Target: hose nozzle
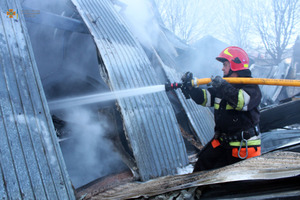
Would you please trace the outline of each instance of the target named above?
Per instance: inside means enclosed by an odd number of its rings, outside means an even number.
[[[168,91],[177,89],[182,87],[182,83],[178,83],[174,82],[174,83],[167,82],[165,85],[165,90]]]

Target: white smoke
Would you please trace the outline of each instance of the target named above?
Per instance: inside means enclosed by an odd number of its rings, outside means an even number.
[[[157,44],[160,29],[157,23],[156,23],[154,14],[152,10],[151,9],[151,5],[149,1],[139,0],[122,0],[119,2],[123,2],[126,7],[124,10],[123,8],[125,20],[127,24],[130,28],[134,35],[143,45],[149,47],[156,46]]]
[[[76,108],[67,112],[66,119],[68,122],[67,128],[71,130],[71,134],[70,139],[66,141],[62,148],[64,149],[64,156],[66,160],[67,168],[73,184],[76,188],[92,181],[96,179],[107,175],[125,166],[120,163],[120,157],[113,149],[113,145],[111,141],[106,138],[106,134],[110,132],[112,125],[108,121],[105,116],[82,108]]]
[[[213,75],[222,75],[222,64],[216,61],[215,58],[224,47],[215,46],[219,43],[213,45],[201,44],[201,48],[190,46],[190,52],[186,52],[185,55],[180,56],[175,47],[184,49],[189,46],[175,37],[168,37],[161,29],[156,17],[150,1],[140,0],[113,0],[115,6],[119,12],[124,18],[125,23],[129,26],[130,30],[142,45],[150,49],[154,48],[163,51],[169,55],[172,56],[178,60],[183,59],[185,63],[178,63],[181,67],[170,66],[181,72],[189,71],[193,72],[196,77],[201,78],[207,78]],[[217,39],[211,37],[212,43],[216,43]]]

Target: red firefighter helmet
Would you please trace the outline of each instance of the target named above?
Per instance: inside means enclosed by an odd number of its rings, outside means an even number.
[[[249,69],[249,58],[246,52],[242,49],[238,47],[234,46],[230,46],[230,47],[225,48],[219,55],[216,59],[221,62],[228,61],[230,62],[230,67],[232,71],[237,71]]]

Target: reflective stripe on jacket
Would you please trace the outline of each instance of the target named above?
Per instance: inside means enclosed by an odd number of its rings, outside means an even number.
[[[203,89],[197,88],[193,88],[190,93],[191,98],[198,104],[205,106],[214,106],[215,127],[215,131],[218,131],[222,133],[232,134],[243,131],[255,126],[259,123],[259,118],[260,114],[258,109],[261,99],[261,93],[259,87],[256,85],[252,85],[242,84],[240,85],[236,84],[224,93],[221,91],[214,88]]]

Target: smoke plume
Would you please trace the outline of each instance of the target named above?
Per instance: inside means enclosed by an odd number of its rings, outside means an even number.
[[[76,188],[92,181],[96,179],[107,175],[114,172],[115,173],[125,168],[125,165],[120,162],[120,157],[114,150],[111,140],[107,139],[107,135],[113,127],[104,115],[98,114],[93,111],[83,108],[77,108],[73,110],[69,110],[66,114],[67,127],[71,132],[70,139],[64,141],[62,147],[67,166],[67,168],[73,184]]]

